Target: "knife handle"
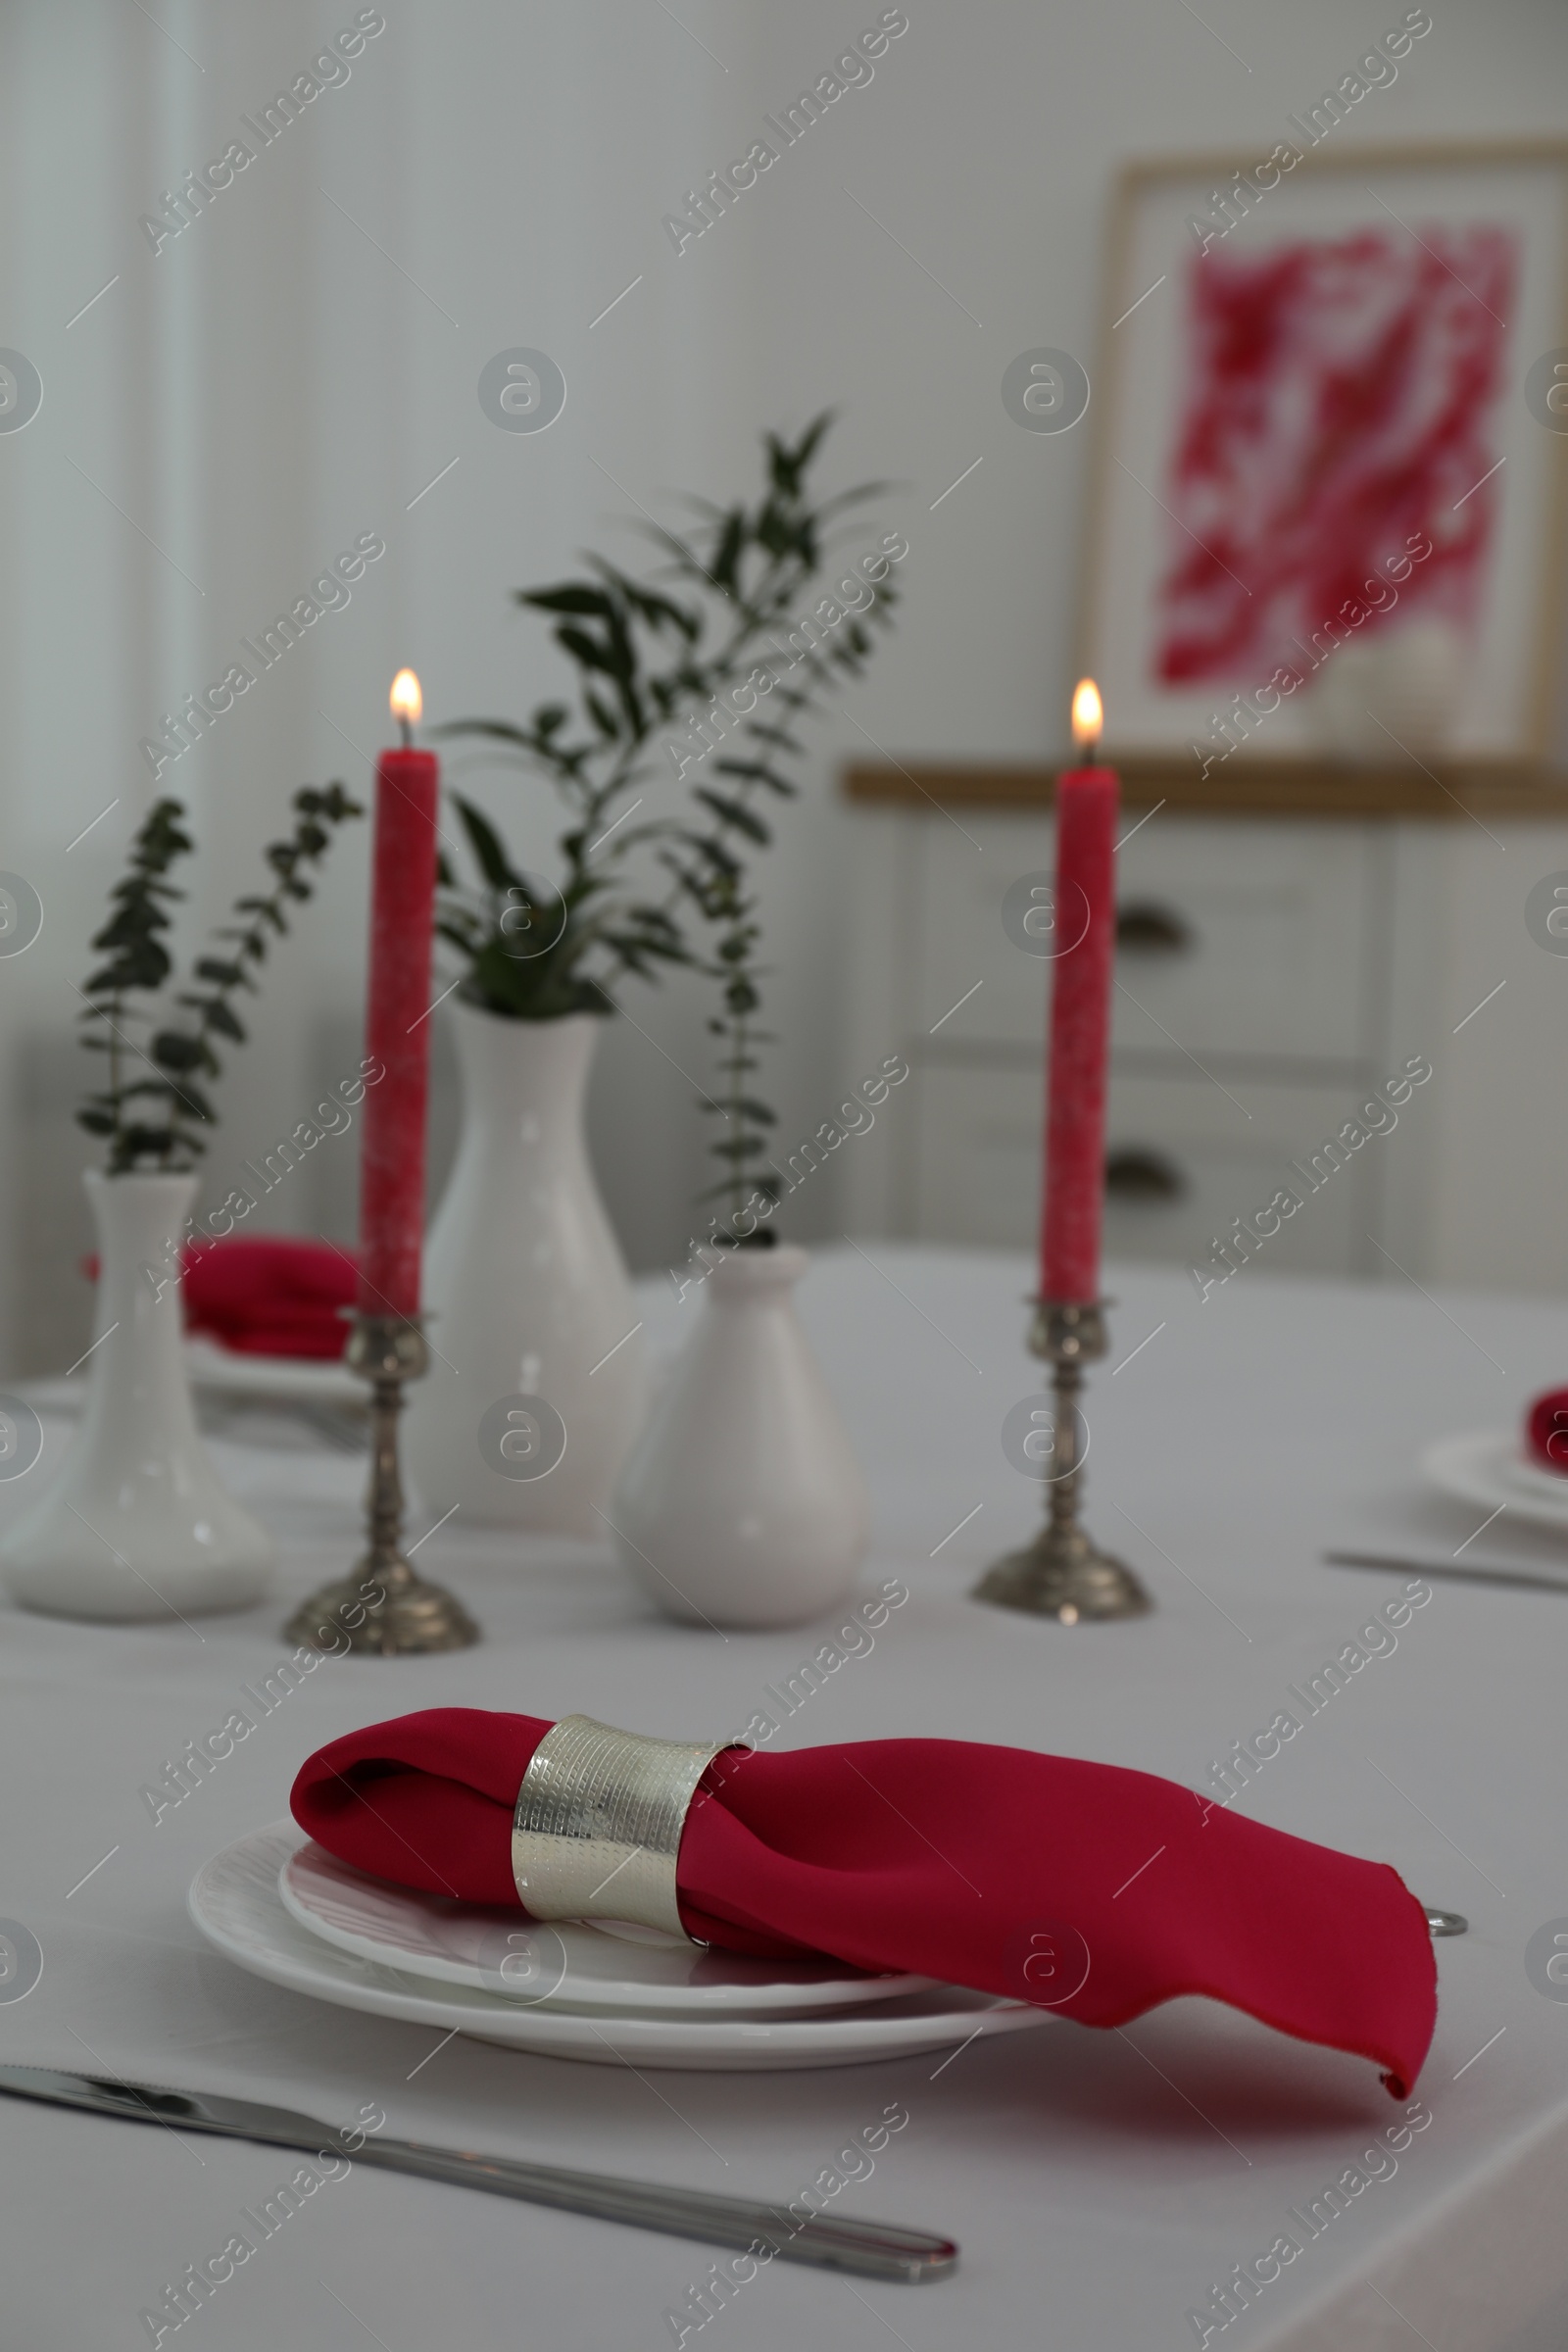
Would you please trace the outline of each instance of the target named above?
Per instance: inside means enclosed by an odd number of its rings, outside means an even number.
[[[406,2140],[368,2138],[352,2161],[751,2252],[760,2265],[774,2258],[851,2272],[870,2278],[922,2283],[949,2276],[956,2266],[959,2248],[949,2238],[898,2226],[817,2214],[804,2221],[785,2207],[710,2193],[468,2153]]]

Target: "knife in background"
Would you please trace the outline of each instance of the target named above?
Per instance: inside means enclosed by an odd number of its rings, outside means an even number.
[[[188,2092],[65,2071],[3,2064],[0,2068],[0,2092],[105,2115],[341,2157],[346,2161],[422,2177],[637,2227],[746,2250],[770,2248],[777,2258],[887,2280],[925,2283],[953,2273],[959,2250],[951,2239],[902,2227],[818,2214],[802,2223],[787,2207],[575,2171],[394,2138],[368,2137],[350,2154],[330,2128],[297,2112],[230,2097]]]
[[[1322,1554],[1325,1565],[1399,1573],[1446,1581],[1457,1581],[1568,1593],[1568,1580],[1501,1567],[1460,1567],[1410,1560],[1398,1556],[1339,1551]]]

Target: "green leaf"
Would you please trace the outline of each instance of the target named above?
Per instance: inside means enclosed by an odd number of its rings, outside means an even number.
[[[484,931],[474,918],[466,913],[460,916],[438,915],[434,928],[438,936],[466,956],[471,956],[476,950]]]
[[[773,792],[783,797],[796,797],[799,788],[792,780],[778,775],[766,762],[727,760],[716,760],[713,772],[748,780],[764,782]]]
[[[718,842],[710,837],[695,835],[683,831],[679,837],[689,848],[721,875],[730,879],[738,879],[743,869],[737,859]]]
[[[733,591],[737,584],[737,571],[746,537],[747,519],[744,510],[737,508],[727,515],[715,538],[714,550],[709,566],[711,578],[722,588]]]
[[[150,1049],[153,1060],[165,1069],[181,1073],[202,1066],[206,1056],[200,1040],[177,1031],[164,1030],[154,1036]]]
[[[730,825],[760,846],[767,846],[771,838],[766,824],[740,801],[722,796],[703,786],[694,788],[694,796],[716,814],[725,823]]]
[[[237,899],[234,903],[236,910],[253,912],[260,918],[270,922],[279,934],[287,933],[287,925],[282,913],[270,899],[252,896]]]
[[[446,722],[431,729],[431,733],[440,738],[474,736],[511,743],[520,749],[530,751],[535,748],[532,734],[511,722],[475,719]]]
[[[548,612],[565,614],[608,616],[612,611],[610,600],[603,592],[586,585],[568,583],[553,589],[514,592],[518,603]]]
[[[611,672],[612,665],[606,649],[584,632],[564,622],[555,632],[557,640],[583,667],[602,672]]]
[[[666,625],[674,628],[690,643],[696,643],[702,632],[702,616],[679,607],[663,596],[629,579],[608,566],[601,566],[612,579],[624,601],[657,630]]]
[[[247,1033],[233,1011],[221,998],[215,997],[206,1001],[203,1006],[204,1016],[208,1027],[238,1043],[245,1042]]]
[[[454,794],[454,800],[476,860],[485,879],[493,889],[503,893],[520,882],[520,878],[513,868],[498,835],[482,812],[463,796]]]

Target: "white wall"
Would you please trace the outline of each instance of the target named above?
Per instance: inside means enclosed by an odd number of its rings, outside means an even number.
[[[520,712],[555,677],[546,632],[509,604],[509,589],[557,574],[584,544],[636,552],[618,518],[687,486],[722,495],[750,488],[758,430],[840,406],[829,470],[895,478],[884,512],[910,539],[900,633],[828,731],[767,872],[778,1054],[770,1087],[789,1132],[813,1127],[837,1089],[849,902],[835,766],[869,751],[1030,757],[1057,745],[1068,685],[1089,439],[1020,433],[1000,407],[1001,373],[1020,348],[1059,343],[1093,361],[1110,184],[1122,161],[1152,152],[1269,149],[1288,115],[1348,70],[1386,18],[1336,0],[1304,10],[1209,0],[1202,16],[1153,0],[1083,10],[978,0],[962,9],[922,6],[875,69],[708,234],[677,257],[659,223],[698,176],[737,155],[879,10],[818,0],[783,10],[580,0],[569,10],[472,0],[398,0],[352,72],[156,258],[136,216],[308,64],[322,36],[356,12],[170,0],[156,11],[10,0],[0,90],[0,344],[24,350],[45,376],[44,410],[24,434],[0,437],[1,865],[26,873],[47,906],[38,946],[0,969],[8,1152],[0,1159],[0,1362],[13,1359],[60,1280],[37,1271],[73,1244],[70,1034],[89,925],[152,788],[136,740],[363,529],[384,534],[388,556],[163,784],[188,797],[203,839],[202,908],[242,887],[293,786],[336,773],[365,784],[394,667],[420,668],[430,716]],[[1545,0],[1435,6],[1436,29],[1340,133],[1348,145],[1568,130],[1568,22]],[[691,989],[636,998],[605,1048],[593,1122],[607,1189],[634,1258],[648,1265],[680,1247],[705,1139],[691,1101],[706,1048]],[[360,988],[367,859],[353,841],[268,986],[256,1044],[227,1087],[215,1165],[246,1154],[302,1116],[324,1019],[352,1025]],[[501,434],[476,406],[482,362],[517,342],[549,350],[568,377],[567,410],[546,435]],[[1499,1121],[1557,1035],[1551,972],[1504,992],[1488,1055]],[[1496,1154],[1468,1141],[1442,1247],[1455,1268],[1498,1180]],[[497,778],[484,792],[536,857],[554,821],[541,788]],[[1488,926],[1523,940],[1510,883],[1475,896],[1473,962],[1490,971]],[[1511,1213],[1482,1271],[1524,1282],[1531,1237]],[[835,1229],[829,1184],[798,1212],[804,1235]],[[588,322],[639,271],[643,282],[595,328]],[[121,279],[74,327],[64,323],[116,271]],[[73,851],[65,847],[117,795],[120,805]]]

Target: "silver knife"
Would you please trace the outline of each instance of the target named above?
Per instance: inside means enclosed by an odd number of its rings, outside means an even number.
[[[1394,1555],[1334,1551],[1321,1555],[1326,1565],[1402,1573],[1408,1576],[1568,1593],[1568,1580],[1508,1567],[1477,1565],[1462,1567],[1412,1560]]]
[[[818,2214],[803,2221],[786,2207],[376,2135],[350,2152],[330,2128],[297,2112],[259,2103],[57,2070],[0,2064],[0,2092],[112,2116],[333,2156],[633,2226],[742,2249],[755,2255],[843,2270],[881,2279],[923,2282],[950,2276],[957,2264],[958,2247],[947,2237],[891,2225]]]

